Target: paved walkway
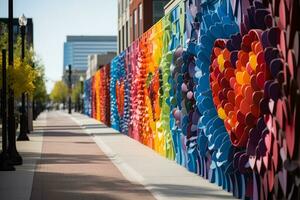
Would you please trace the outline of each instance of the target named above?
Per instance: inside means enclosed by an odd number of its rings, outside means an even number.
[[[174,162],[160,156],[149,148],[126,136],[118,133],[114,130],[106,127],[98,121],[76,113],[71,116],[63,112],[50,112],[42,114],[35,124],[35,133],[30,135],[31,142],[18,142],[18,148],[25,162],[23,166],[17,167],[17,172],[0,172],[0,200],[69,200],[87,200],[91,199],[110,200],[137,199],[180,200],[203,199],[234,199],[231,195],[215,185],[188,171]],[[4,180],[10,184],[2,184]]]
[[[104,153],[100,150],[91,137],[84,132],[68,115],[57,112],[52,112],[47,115],[47,122],[46,126],[36,127],[42,129],[44,133],[42,153],[42,157],[37,166],[34,176],[32,191],[31,196],[31,200],[84,200],[105,199],[109,200],[120,199],[124,200],[139,199],[141,195],[146,200],[151,200],[155,198],[141,185],[131,183],[125,178]]]
[[[41,154],[42,146],[43,135],[41,130],[35,130],[34,134],[30,134],[30,141],[17,141],[17,148],[23,159],[23,165],[19,166],[15,166],[16,171],[6,172],[0,171],[0,200],[29,200],[30,198],[34,173],[37,163],[40,159]],[[40,119],[33,124],[45,125],[46,121],[46,117],[43,113],[39,118]],[[2,149],[2,146],[0,142],[0,149]]]

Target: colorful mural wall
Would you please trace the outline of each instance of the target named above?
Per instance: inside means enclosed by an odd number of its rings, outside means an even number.
[[[292,0],[264,1],[233,0],[211,1],[190,0],[183,1],[137,40],[132,43],[130,47],[112,60],[111,64],[103,67],[90,79],[85,82],[85,114],[97,119],[148,146],[163,156],[172,159],[189,170],[202,176],[241,199],[300,199],[300,123],[300,75],[300,39],[299,1]]]
[[[84,112],[85,114],[94,118],[102,122],[108,126],[112,125],[111,124],[110,111],[111,106],[110,105],[110,65],[108,64],[101,67],[91,79],[85,81],[84,86]]]

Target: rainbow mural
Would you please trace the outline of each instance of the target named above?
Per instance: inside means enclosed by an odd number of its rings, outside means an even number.
[[[300,74],[300,38],[299,1],[293,0],[264,1],[233,0],[209,1],[191,0],[181,2],[169,13],[145,33],[126,50],[112,60],[110,64],[104,66],[90,79],[85,81],[84,109],[86,114],[148,146],[166,158],[171,159],[184,166],[190,171],[198,174],[221,187],[240,199],[300,199]]]

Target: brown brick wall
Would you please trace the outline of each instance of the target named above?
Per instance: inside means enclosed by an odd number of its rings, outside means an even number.
[[[142,27],[141,31],[142,33],[149,29],[152,25],[152,1],[150,0],[133,0],[130,4],[129,8],[130,12],[130,16],[131,24],[130,31],[131,41],[129,42],[132,42],[138,38],[134,37],[133,30],[134,23],[133,22],[133,16],[134,10],[139,9],[139,5],[141,4],[143,5],[142,22]],[[136,30],[138,28],[137,26]],[[139,21],[139,18],[138,19]]]

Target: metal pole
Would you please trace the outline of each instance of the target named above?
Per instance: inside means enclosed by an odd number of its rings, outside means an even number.
[[[20,121],[20,133],[18,137],[18,141],[29,141],[29,137],[27,136],[28,128],[28,121],[26,109],[26,95],[23,91],[22,96],[21,114]],[[21,59],[22,63],[24,62],[25,54],[25,26],[21,26],[21,37],[22,41],[21,46]]]
[[[7,94],[6,86],[7,88],[6,75],[6,51],[4,48],[2,51],[2,97],[1,108],[2,114],[1,112],[2,118],[2,150],[0,164],[0,171],[13,171],[16,169],[11,165],[11,161],[9,160],[9,156],[7,152],[7,96],[6,92]]]
[[[80,103],[81,107],[80,105],[81,113],[85,112],[84,111],[84,107],[83,96],[83,81],[81,81],[81,94],[80,92],[81,98],[80,96],[81,101]]]
[[[68,113],[70,114],[73,112],[71,111],[72,107],[71,102],[72,104],[71,99],[71,86],[72,88],[71,77],[72,72],[71,69],[71,65],[68,66],[69,70],[69,78],[68,76],[69,82],[68,80],[69,84],[69,95],[68,99],[69,97],[68,102],[69,100],[68,104],[69,104],[68,106],[69,110],[68,108]]]
[[[76,108],[76,112],[80,112],[80,104],[81,106],[80,101],[80,93],[77,98]]]
[[[37,119],[36,118],[36,113],[35,115],[36,111],[35,108],[36,110],[35,103],[34,96],[33,94],[32,101],[32,108],[33,120]],[[35,63],[33,63],[32,68],[35,69]]]
[[[32,101],[29,97],[29,95],[30,94],[26,93],[26,97],[27,111],[26,119],[27,119],[26,123],[27,129],[27,134],[28,134],[32,133],[29,131],[33,131],[33,99],[34,93],[32,96]],[[26,28],[24,32],[25,44],[26,49],[28,46],[26,42],[28,41],[26,36]],[[32,60],[30,60],[31,65],[32,64],[31,68],[34,69],[34,64]]]
[[[4,154],[7,154],[7,117],[7,110],[6,106],[7,102],[6,91],[6,50],[2,50],[2,102],[1,106],[2,114],[2,149]]]
[[[16,136],[15,109],[15,105],[14,92],[11,85],[9,87],[8,114],[8,153],[11,160],[14,165],[20,165],[24,162],[22,158],[19,154],[16,148]],[[13,58],[13,41],[13,0],[9,0],[9,5],[8,3],[9,8],[8,11],[9,15],[8,22],[8,47],[9,47],[8,51],[9,63],[9,67],[13,67],[14,63]]]

